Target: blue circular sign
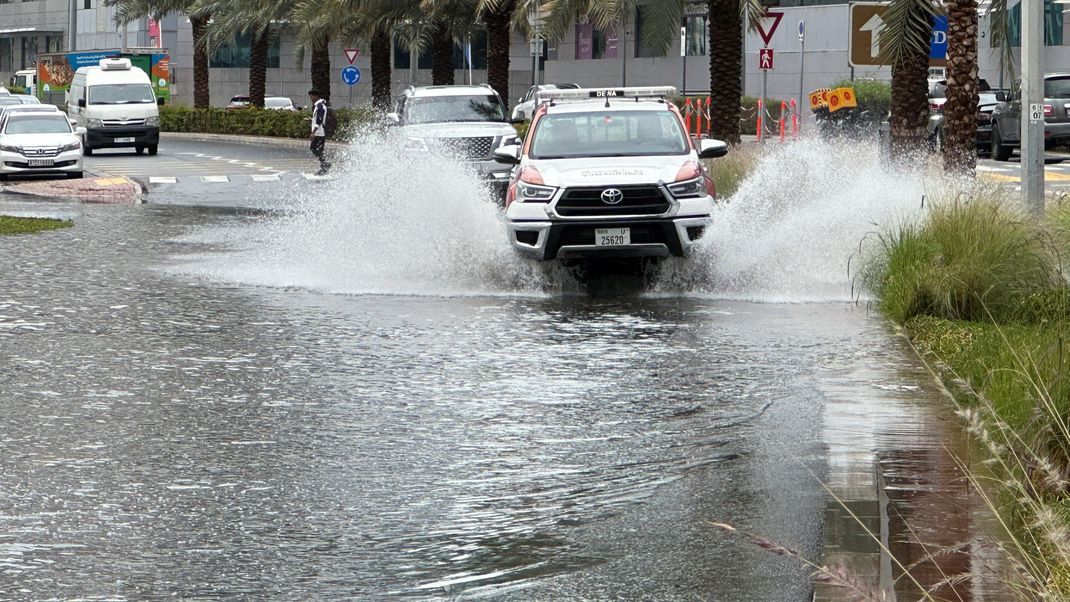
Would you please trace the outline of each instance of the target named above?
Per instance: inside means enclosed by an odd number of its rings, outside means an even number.
[[[344,83],[349,86],[355,85],[360,81],[361,73],[359,69],[355,66],[350,65],[345,67],[341,70],[341,76]]]

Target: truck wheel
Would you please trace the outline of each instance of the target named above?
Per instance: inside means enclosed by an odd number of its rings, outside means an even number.
[[[1013,151],[1011,147],[1003,145],[1001,136],[998,127],[993,127],[991,146],[991,156],[993,160],[1000,161],[1005,161],[1009,160]]]
[[[157,155],[158,151],[158,145],[152,145],[148,147],[148,155],[153,156]]]

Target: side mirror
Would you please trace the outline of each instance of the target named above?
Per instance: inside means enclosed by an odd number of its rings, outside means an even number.
[[[525,123],[528,121],[524,116],[523,112],[518,112],[511,118],[510,123],[514,125],[517,125]]]
[[[77,127],[77,123],[76,120],[72,119],[68,119],[68,121],[72,128]]]
[[[163,106],[165,103],[165,99],[162,97],[158,97],[156,100],[157,105],[159,106]]]
[[[521,147],[516,144],[510,144],[496,149],[493,154],[493,158],[497,162],[510,165],[516,165],[520,163],[520,159]]]
[[[75,130],[75,134],[79,136],[84,137],[87,133],[87,132],[86,128],[82,127],[76,127]]]
[[[728,153],[728,145],[723,141],[712,139],[704,139],[700,142],[699,149],[699,158],[704,159],[709,159],[723,157]]]
[[[998,91],[995,95],[996,100],[1000,102],[1007,102],[1009,99],[1009,95],[1004,91]]]
[[[394,125],[400,124],[400,117],[398,113],[394,112],[391,112],[386,115],[387,122]]]
[[[83,108],[87,106],[86,101],[84,98],[79,98],[77,101],[77,106]]]

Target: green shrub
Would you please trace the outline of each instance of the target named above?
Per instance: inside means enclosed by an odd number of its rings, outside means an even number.
[[[224,109],[220,108],[198,109],[182,106],[164,106],[160,108],[161,130],[167,132],[209,133],[240,135],[269,136],[291,138],[308,138],[310,131],[311,113],[248,108],[240,109]],[[337,109],[339,128],[332,138],[340,140],[347,139],[363,127],[369,127],[376,122],[375,112],[369,108]]]
[[[722,199],[729,197],[737,191],[740,185],[754,170],[761,156],[761,152],[756,145],[741,146],[732,149],[725,157],[704,161],[714,182],[718,197]]]
[[[7,234],[18,234],[71,227],[74,223],[69,220],[64,220],[49,218],[23,217],[19,217],[0,215],[0,235]]]
[[[1059,289],[1062,282],[1048,241],[1039,224],[1028,220],[1007,209],[993,193],[991,197],[942,203],[934,206],[920,224],[906,223],[882,235],[878,254],[868,262],[862,277],[867,287],[878,295],[881,308],[892,319],[902,322],[920,314],[949,319],[1011,321],[1021,318],[1023,303],[1035,294]]]

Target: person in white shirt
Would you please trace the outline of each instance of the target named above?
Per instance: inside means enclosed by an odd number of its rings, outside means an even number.
[[[326,101],[322,98],[319,91],[314,88],[308,91],[309,98],[313,105],[311,125],[310,144],[310,150],[320,163],[320,167],[315,175],[325,175],[331,167],[325,156],[326,131],[325,126],[328,110]]]

